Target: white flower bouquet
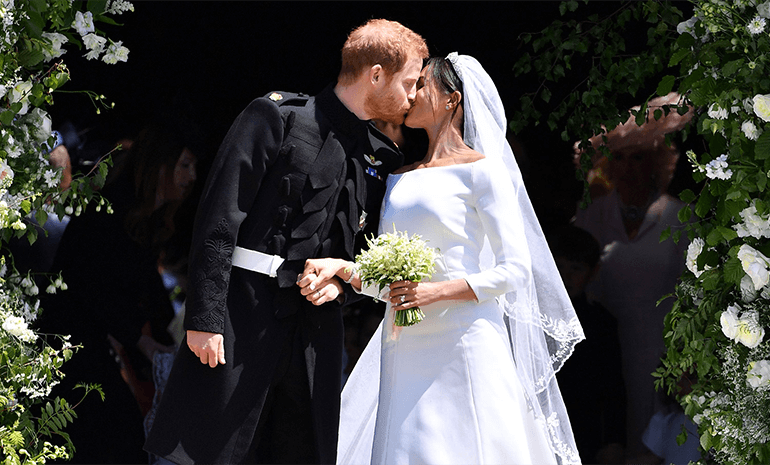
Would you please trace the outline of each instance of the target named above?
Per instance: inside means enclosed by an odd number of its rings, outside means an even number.
[[[435,269],[434,263],[437,253],[435,249],[428,246],[424,240],[418,235],[408,236],[406,232],[397,232],[394,224],[394,231],[390,233],[384,233],[375,238],[367,238],[368,249],[360,253],[356,258],[356,267],[363,285],[370,285],[377,284],[380,291],[393,282],[405,280],[419,282],[431,277]],[[399,326],[410,326],[420,322],[425,316],[420,307],[396,311],[394,325]]]

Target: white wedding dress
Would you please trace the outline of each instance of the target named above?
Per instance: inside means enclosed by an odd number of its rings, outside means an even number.
[[[515,291],[529,276],[529,255],[514,190],[504,164],[498,159],[485,158],[472,163],[419,169],[389,176],[380,224],[382,231],[396,230],[419,235],[440,252],[432,282],[464,278],[475,292],[479,302],[439,302],[422,308],[426,316],[422,322],[393,334],[391,309],[359,360],[343,390],[338,463],[355,464],[551,464],[557,461],[548,443],[545,422],[536,419],[515,368],[508,329],[496,297]],[[479,258],[486,233],[496,258],[497,266],[483,271]]]

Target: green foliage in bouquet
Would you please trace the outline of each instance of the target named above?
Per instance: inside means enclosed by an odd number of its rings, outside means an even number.
[[[98,59],[108,64],[126,61],[129,50],[120,43],[109,40],[96,28],[95,23],[117,24],[110,16],[133,10],[131,3],[121,0],[74,2],[70,0],[0,0],[0,180],[0,444],[3,465],[45,463],[46,459],[68,458],[75,449],[64,428],[77,418],[73,407],[63,398],[50,398],[51,390],[64,375],[60,369],[79,347],[70,345],[67,336],[48,336],[61,338],[61,347],[55,350],[35,331],[34,323],[40,312],[38,284],[48,281],[45,291],[51,293],[68,289],[60,274],[37,276],[31,273],[19,273],[6,244],[14,238],[25,238],[31,245],[37,238],[38,230],[31,221],[43,226],[50,216],[79,215],[94,201],[109,212],[112,207],[98,194],[106,179],[110,160],[101,161],[88,176],[75,176],[68,190],[60,190],[61,169],[50,165],[48,152],[53,145],[52,122],[46,110],[54,101],[54,96],[69,80],[69,71],[61,59],[67,43],[85,50],[85,59]],[[97,106],[104,105],[102,96],[89,92],[84,92]],[[86,395],[98,386],[84,386]]]
[[[646,103],[633,113],[638,123],[692,106],[696,109],[693,124],[703,148],[687,153],[699,189],[682,191],[679,198],[687,204],[679,213],[690,241],[685,260],[687,266],[676,289],[672,311],[666,316],[664,336],[667,350],[656,376],[656,386],[675,396],[696,424],[704,462],[730,464],[770,464],[770,345],[765,336],[770,323],[770,196],[768,181],[770,174],[770,1],[744,0],[697,0],[689,2],[694,16],[683,22],[682,3],[655,1],[606,3],[607,17],[595,15],[585,20],[556,21],[543,32],[520,37],[535,49],[515,66],[518,73],[536,72],[543,78],[539,89],[521,104],[525,109],[510,125],[518,131],[541,116],[552,129],[561,128],[564,141],[580,140],[586,149],[579,178],[591,167],[589,137],[613,128],[629,116],[615,98],[644,89],[653,89],[645,101],[675,91],[684,97],[684,105],[650,111]],[[626,56],[623,30],[640,21],[648,23],[646,50]],[[551,101],[551,88],[567,75],[578,83],[554,105]],[[588,71],[575,78],[569,74],[577,61],[588,64]],[[562,2],[562,14],[577,14],[578,1]],[[679,235],[666,231],[661,240],[679,239]]]
[[[431,277],[435,269],[436,250],[428,246],[426,242],[418,235],[409,236],[406,232],[396,231],[394,224],[394,232],[384,233],[374,238],[367,238],[368,249],[356,256],[356,265],[361,280],[364,285],[370,285],[377,284],[380,291],[393,282],[406,280],[416,282],[420,282]],[[418,306],[404,310],[397,310],[395,316],[395,326],[409,326],[421,322],[425,315]]]

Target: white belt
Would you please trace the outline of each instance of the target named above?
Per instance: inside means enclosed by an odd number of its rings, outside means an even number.
[[[283,263],[284,259],[276,255],[270,255],[241,247],[236,246],[232,257],[232,265],[241,268],[265,274],[271,277],[276,277],[279,266]]]

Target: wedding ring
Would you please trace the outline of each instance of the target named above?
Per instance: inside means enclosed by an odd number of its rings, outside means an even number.
[[[401,295],[400,298],[401,303],[403,303],[407,300],[406,299],[405,295]]]
[[[314,292],[316,293],[314,294],[316,298],[319,298],[321,295],[320,291],[316,291],[318,292]]]

